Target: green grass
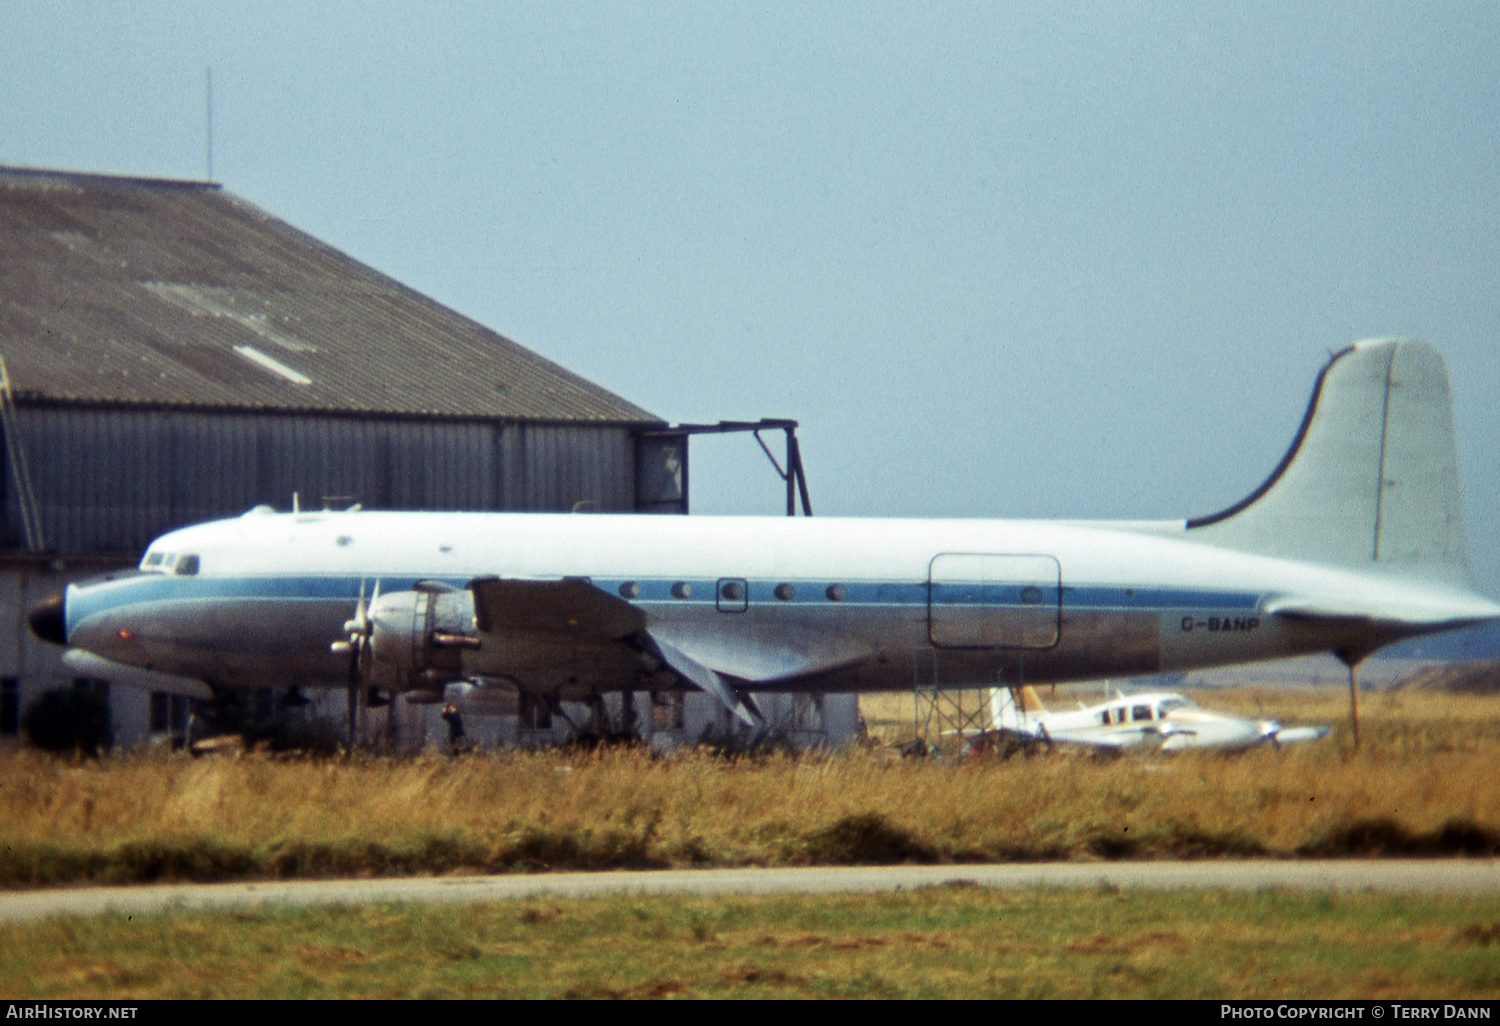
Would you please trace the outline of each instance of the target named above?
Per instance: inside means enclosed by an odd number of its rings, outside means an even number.
[[[1500,993],[1500,899],[1306,895],[1296,893],[1000,892],[969,886],[949,886],[889,895],[751,898],[622,897],[580,900],[535,900],[477,906],[392,906],[61,920],[0,927],[0,991],[14,998],[583,997],[843,997],[1492,998]]]

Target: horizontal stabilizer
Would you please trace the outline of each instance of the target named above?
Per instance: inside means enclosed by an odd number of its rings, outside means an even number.
[[[1372,622],[1374,618],[1368,608],[1351,604],[1344,604],[1287,598],[1276,598],[1266,602],[1263,607],[1264,613],[1293,620],[1312,621],[1327,623],[1367,624]]]
[[[1436,591],[1423,595],[1409,591],[1396,597],[1384,598],[1376,594],[1361,596],[1358,600],[1317,598],[1301,596],[1274,596],[1264,600],[1262,613],[1287,619],[1330,624],[1362,625],[1375,624],[1402,625],[1417,629],[1450,628],[1500,618],[1500,604],[1473,594]]]

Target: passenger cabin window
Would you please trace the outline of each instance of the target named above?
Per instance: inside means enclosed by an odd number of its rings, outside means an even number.
[[[184,554],[178,558],[175,569],[175,573],[179,575],[195,575],[199,572],[200,566],[200,557],[196,554]]]
[[[1139,705],[1132,708],[1132,718],[1136,721],[1148,721],[1152,719],[1152,708],[1148,705]]]

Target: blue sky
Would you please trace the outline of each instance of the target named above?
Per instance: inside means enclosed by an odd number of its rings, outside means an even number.
[[[1167,518],[1214,512],[1256,487],[1291,441],[1316,373],[1332,351],[1362,337],[1407,333],[1435,341],[1449,357],[1476,568],[1488,593],[1500,595],[1500,289],[1500,7],[1493,4],[1040,4],[127,3],[12,0],[0,49],[0,164],[173,177],[204,177],[204,69],[214,78],[214,176],[236,194],[673,421],[796,417],[818,514]],[[724,437],[694,447],[695,509],[704,512],[777,512],[783,493],[753,442]]]

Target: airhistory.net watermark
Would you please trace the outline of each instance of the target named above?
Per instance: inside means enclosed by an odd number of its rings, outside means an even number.
[[[8,1003],[5,1016],[8,1019],[135,1019],[138,1006],[62,1004],[36,1002]]]

